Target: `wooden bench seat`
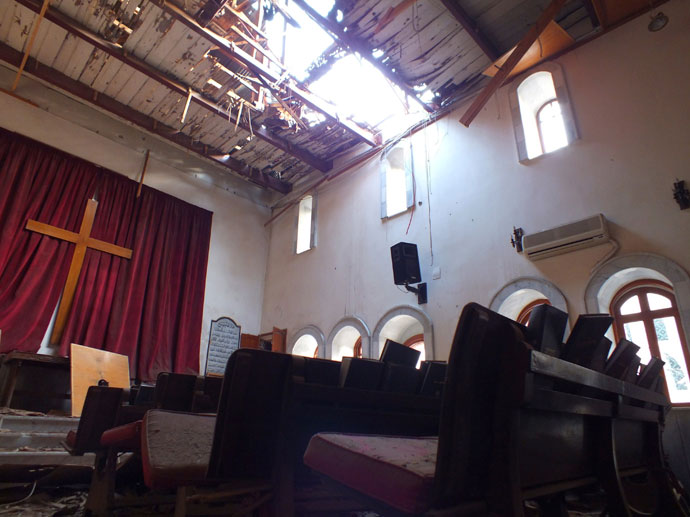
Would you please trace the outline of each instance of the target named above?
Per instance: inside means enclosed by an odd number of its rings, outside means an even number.
[[[144,417],[141,429],[141,449],[144,481],[150,489],[166,489],[195,484],[205,480],[209,464],[216,420],[215,416],[181,413],[159,410],[150,410]]]

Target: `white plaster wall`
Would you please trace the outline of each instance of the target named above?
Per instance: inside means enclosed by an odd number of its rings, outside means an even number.
[[[319,189],[318,247],[299,256],[293,255],[294,209],[273,223],[261,328],[288,327],[288,332],[313,323],[328,333],[344,315],[360,316],[371,329],[391,306],[415,303],[414,295],[401,292],[393,283],[389,247],[401,240],[418,243],[423,278],[429,285],[429,304],[423,307],[434,323],[436,359],[446,359],[458,316],[464,304],[473,300],[488,306],[494,295],[507,283],[519,277],[545,278],[557,286],[567,299],[572,318],[585,310],[584,293],[592,268],[610,249],[602,245],[533,263],[511,249],[509,241],[513,226],[523,227],[528,234],[603,212],[609,221],[612,235],[622,245],[619,253],[650,252],[665,256],[690,271],[690,211],[680,211],[670,192],[676,177],[690,181],[690,101],[687,88],[690,78],[687,56],[690,45],[690,3],[674,0],[662,5],[671,22],[661,33],[647,32],[648,16],[641,17],[559,58],[568,84],[581,139],[569,147],[522,165],[518,161],[507,96],[509,84],[494,95],[469,129],[457,123],[466,106],[414,136],[414,155],[418,202],[408,233],[409,212],[386,222],[381,222],[378,158]],[[432,269],[441,268],[441,279],[431,280]],[[427,189],[426,160],[431,186]]]
[[[0,126],[32,138],[137,180],[143,164],[143,148],[151,148],[152,152],[145,178],[145,184],[213,212],[213,217],[201,339],[200,366],[204,369],[211,320],[224,316],[232,317],[245,332],[257,334],[259,330],[268,244],[268,231],[262,226],[270,215],[267,208],[251,200],[262,197],[243,182],[221,178],[221,188],[210,183],[211,174],[218,174],[198,159],[191,170],[186,162],[175,158],[179,151],[149,135],[30,81],[25,81],[18,92],[38,101],[40,109],[0,93]],[[0,69],[0,83],[12,77]],[[180,168],[171,167],[171,162],[179,164]]]

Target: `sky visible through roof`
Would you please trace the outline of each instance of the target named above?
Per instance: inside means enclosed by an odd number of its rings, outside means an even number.
[[[408,96],[386,78],[381,71],[368,60],[356,53],[346,50],[339,53],[326,72],[308,85],[311,91],[334,106],[341,118],[349,118],[358,123],[370,126],[381,133],[384,141],[424,118],[427,114],[417,100]],[[284,55],[284,64],[291,75],[300,81],[308,80],[311,66],[320,60],[324,53],[332,51],[335,41],[332,36],[308,16],[299,6],[292,4],[289,12],[300,26],[299,28],[285,22],[283,15],[278,12],[266,24],[269,48],[278,56]],[[325,18],[332,9],[336,0],[307,0],[310,5]],[[313,125],[324,119],[313,111],[305,116]],[[384,53],[376,50],[370,60],[380,59]],[[434,96],[430,91],[423,94]],[[337,20],[342,18],[338,12]]]

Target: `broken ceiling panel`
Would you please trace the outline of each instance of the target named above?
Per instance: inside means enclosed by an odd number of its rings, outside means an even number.
[[[329,73],[335,62],[353,50],[363,53],[408,95],[424,92],[428,109],[437,109],[473,92],[485,79],[482,74],[492,63],[487,48],[502,54],[510,51],[534,23],[544,7],[544,0],[337,0],[325,19],[313,9],[319,0],[294,0],[277,4],[272,0],[53,0],[37,33],[25,71],[81,100],[215,161],[250,181],[283,193],[331,171],[333,158],[359,145],[375,146],[381,141],[375,130],[339,115],[338,109],[318,98],[287,72],[268,46],[265,17],[292,15],[300,5],[337,40],[311,69],[312,81]],[[627,8],[611,0],[569,0],[555,18],[560,38],[555,53],[567,48],[601,23],[605,28],[644,9],[643,0],[633,0]],[[0,58],[17,68],[43,0],[3,0],[0,4]],[[543,58],[543,43],[536,57]]]

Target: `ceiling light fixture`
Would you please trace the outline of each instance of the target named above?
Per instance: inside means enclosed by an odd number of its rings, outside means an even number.
[[[655,32],[659,31],[665,27],[668,23],[669,19],[663,12],[659,12],[656,14],[651,16],[651,19],[648,25],[648,30],[651,32]]]

